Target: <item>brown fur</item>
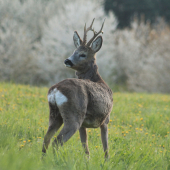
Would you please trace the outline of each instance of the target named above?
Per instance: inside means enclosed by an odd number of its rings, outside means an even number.
[[[49,103],[50,112],[49,123],[49,127],[44,139],[43,147],[42,151],[45,153],[48,146],[51,138],[54,134],[60,127],[64,122],[64,126],[63,128],[53,143],[53,147],[58,147],[59,143],[61,146],[65,142],[78,130],[79,130],[81,141],[86,153],[89,154],[87,139],[86,128],[101,128],[101,136],[104,150],[106,159],[108,156],[108,139],[107,124],[109,123],[109,119],[110,113],[112,109],[113,104],[112,91],[104,81],[99,74],[97,66],[95,60],[95,51],[89,47],[87,47],[84,45],[80,45],[77,49],[72,55],[71,60],[74,64],[71,68],[77,70],[76,74],[78,77],[78,79],[66,79],[58,83],[50,88],[48,94],[49,94],[55,89],[59,90],[68,100],[60,106],[55,103]],[[100,49],[102,42],[100,35],[97,39],[98,43],[94,44],[97,51]],[[86,56],[86,58],[80,58],[80,56],[83,52]],[[77,40],[78,34],[76,31],[77,36],[73,39]],[[78,44],[76,41],[76,45]]]

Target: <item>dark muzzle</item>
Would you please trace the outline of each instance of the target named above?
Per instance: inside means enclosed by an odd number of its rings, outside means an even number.
[[[66,59],[64,62],[65,65],[67,66],[71,66],[72,68],[73,64],[69,59]]]

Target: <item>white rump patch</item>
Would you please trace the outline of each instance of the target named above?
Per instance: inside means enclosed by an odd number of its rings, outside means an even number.
[[[67,97],[64,95],[58,90],[57,89],[57,88],[53,89],[48,95],[48,101],[53,104],[55,104],[56,102],[57,106],[60,106],[64,103],[68,101]]]

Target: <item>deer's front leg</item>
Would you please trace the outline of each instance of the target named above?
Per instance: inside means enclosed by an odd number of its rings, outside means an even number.
[[[105,151],[105,158],[109,158],[108,151],[108,129],[107,124],[104,123],[104,124],[100,126],[101,130],[101,137],[103,145],[104,153]]]
[[[79,129],[79,131],[81,140],[83,148],[85,149],[85,152],[88,156],[90,154],[89,151],[88,146],[88,142],[87,137],[86,128],[82,127]]]

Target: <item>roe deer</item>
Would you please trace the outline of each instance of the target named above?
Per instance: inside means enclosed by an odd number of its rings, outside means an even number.
[[[55,133],[61,126],[64,122],[64,125],[57,138],[53,141],[52,146],[58,148],[58,144],[63,145],[63,143],[69,140],[78,129],[79,131],[82,144],[85,150],[85,153],[89,155],[88,143],[87,138],[86,128],[101,128],[101,137],[105,154],[105,158],[108,158],[108,131],[107,124],[109,123],[110,113],[112,109],[113,104],[112,91],[100,76],[96,62],[96,52],[100,50],[103,41],[102,36],[98,36],[102,32],[104,21],[99,32],[94,31],[92,27],[94,20],[94,18],[91,24],[87,29],[85,24],[84,31],[84,35],[83,42],[81,39],[76,30],[74,33],[73,38],[76,49],[72,55],[64,62],[66,67],[69,67],[75,70],[77,75],[78,79],[74,78],[66,79],[58,83],[50,88],[48,94],[48,99],[50,112],[49,119],[49,127],[44,139],[42,151],[44,153],[46,153],[50,140]],[[87,44],[86,42],[87,36],[87,32],[91,30],[94,34],[94,35]]]

